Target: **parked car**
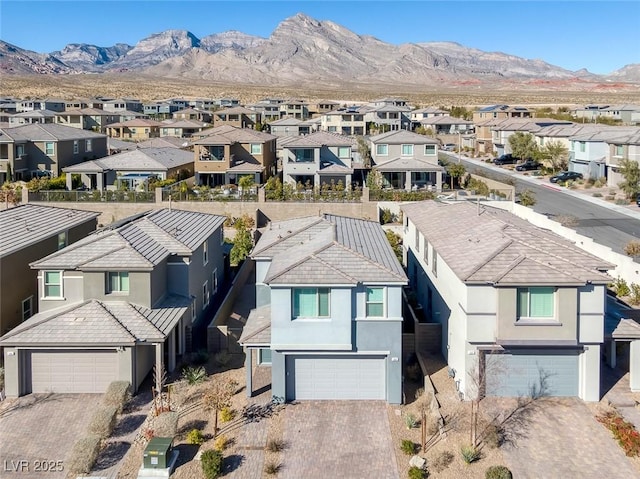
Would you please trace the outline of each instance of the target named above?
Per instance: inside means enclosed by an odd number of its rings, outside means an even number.
[[[636,203],[640,208],[640,194],[636,196]]]
[[[514,157],[510,154],[505,154],[498,157],[493,160],[493,163],[497,165],[514,164],[518,162],[519,160],[518,158]]]
[[[518,171],[525,171],[536,170],[540,169],[541,165],[540,163],[532,159],[528,159],[521,163],[517,165],[516,165],[515,169]]]
[[[555,175],[550,178],[550,182],[555,183],[564,182],[571,180],[583,179],[583,175],[580,173],[572,171],[563,171]]]
[[[449,144],[444,144],[442,148],[443,151],[455,151],[456,147],[456,145],[451,143],[447,143]]]

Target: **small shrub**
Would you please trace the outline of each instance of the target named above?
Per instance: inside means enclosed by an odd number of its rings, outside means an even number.
[[[633,282],[630,286],[630,294],[629,303],[635,306],[640,305],[640,285]]]
[[[570,215],[559,215],[554,218],[563,226],[568,227],[575,227],[579,225],[580,220],[576,216]]]
[[[91,435],[82,438],[75,443],[71,452],[68,460],[65,465],[69,472],[76,475],[79,474],[87,474],[91,471],[98,456],[101,446],[101,438],[95,435]]]
[[[411,466],[408,472],[408,478],[411,479],[424,479],[428,477],[428,475],[427,471],[416,466]]]
[[[607,195],[606,197],[605,195],[605,200],[610,201],[616,200],[615,199],[615,195]]]
[[[165,412],[154,418],[153,422],[153,426],[154,432],[156,437],[175,437],[177,431],[178,417],[178,413],[174,411],[168,411],[170,412]]]
[[[527,189],[522,192],[520,196],[520,204],[523,206],[530,207],[535,205],[536,204],[536,200],[535,196],[533,192]]]
[[[624,420],[617,412],[609,412],[601,416],[596,419],[611,431],[614,437],[625,452],[626,456],[633,457],[640,456],[640,434],[635,428],[633,424]]]
[[[191,354],[190,358],[190,362],[193,364],[198,365],[203,365],[207,363],[209,359],[209,354],[206,349],[201,349]]]
[[[413,441],[404,439],[406,440],[402,440],[401,445],[401,450],[407,455],[414,455],[416,451],[416,445]]]
[[[382,208],[380,211],[380,222],[382,225],[390,223],[393,221],[393,216],[394,216],[390,209],[386,208]]]
[[[109,385],[104,395],[103,400],[104,404],[109,405],[116,406],[119,414],[123,411],[125,405],[131,397],[131,384],[127,381],[112,381]]]
[[[629,201],[625,199],[621,198],[620,199],[616,199],[615,202],[616,205],[626,206],[629,205]]]
[[[229,443],[229,439],[224,435],[221,435],[217,436],[214,442],[214,449],[221,452],[225,450],[227,447]]]
[[[485,479],[512,479],[512,474],[510,470],[506,467],[501,465],[495,465],[488,468],[485,473]]]
[[[612,283],[612,287],[615,292],[617,297],[621,297],[628,296],[631,292],[629,287],[625,279],[621,277],[617,277]]]
[[[223,422],[228,422],[234,419],[235,415],[235,411],[228,407],[225,407],[221,409],[220,414],[220,420]]]
[[[449,451],[443,451],[434,459],[430,463],[432,468],[438,473],[444,470],[453,462],[454,458],[454,454]]]
[[[600,198],[603,196],[602,194],[598,192],[594,192],[592,195],[593,197]]]
[[[406,369],[406,374],[408,379],[412,381],[417,381],[421,376],[422,371],[421,370],[419,363],[415,362],[416,363],[409,364]]]
[[[268,441],[266,448],[269,452],[273,452],[273,453],[282,451],[285,447],[285,445],[284,441],[277,439],[272,439]]]
[[[219,352],[214,355],[214,359],[216,363],[222,366],[225,366],[229,364],[232,358],[231,354],[228,351],[224,350]]]
[[[501,427],[493,424],[489,425],[485,433],[484,441],[490,449],[494,449],[499,448],[502,444],[504,440],[504,433]]]
[[[606,186],[606,182],[607,182],[606,178],[598,178],[594,183],[594,187],[599,188]]]
[[[207,450],[202,453],[201,458],[201,463],[203,472],[206,479],[215,479],[219,476],[222,471],[223,461],[223,457],[221,452],[217,450]]]
[[[415,415],[411,413],[407,413],[404,417],[404,421],[407,428],[408,429],[412,429],[416,427],[417,425],[417,419]]]
[[[614,196],[616,195],[616,190],[614,189],[610,189],[609,191],[609,195]]]
[[[587,189],[591,189],[593,187],[593,183],[590,179],[585,185],[584,183],[584,188]]]
[[[109,405],[101,405],[95,412],[90,422],[88,430],[91,435],[94,435],[102,439],[108,438],[111,434],[115,425],[118,410],[117,406]]]
[[[196,367],[187,367],[183,370],[182,374],[182,378],[190,385],[196,385],[201,383],[207,378],[207,374],[205,368],[201,366]]]
[[[202,432],[198,429],[192,429],[187,435],[187,442],[190,444],[195,445],[199,445],[203,443],[204,441],[204,436]]]
[[[462,446],[460,450],[463,461],[467,464],[470,464],[480,459],[480,453],[477,449],[472,446],[466,445],[467,446]]]
[[[270,461],[265,464],[264,471],[267,475],[275,475],[279,472],[281,468],[281,464],[274,462]]]
[[[627,256],[634,257],[640,257],[640,241],[636,240],[630,240],[624,247],[624,251]]]

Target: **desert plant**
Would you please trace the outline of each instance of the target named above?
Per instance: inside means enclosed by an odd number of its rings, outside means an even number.
[[[193,429],[187,434],[187,438],[186,438],[188,443],[194,445],[199,445],[203,443],[204,441],[204,437],[203,432],[198,429]]]
[[[634,257],[639,257],[640,255],[640,241],[636,240],[631,240],[631,241],[627,243],[624,247],[624,251],[627,256]]]
[[[592,197],[599,198],[601,198],[603,195],[602,194],[598,192],[594,192],[593,194],[592,192]]]
[[[495,449],[501,446],[503,442],[504,438],[504,433],[503,429],[499,426],[494,424],[490,424],[487,428],[485,432],[484,441],[490,449]]]
[[[454,454],[449,451],[443,451],[430,462],[432,468],[437,472],[441,472],[447,468],[454,460]]]
[[[112,381],[109,385],[103,397],[104,404],[108,405],[117,406],[117,413],[122,413],[125,405],[129,400],[131,396],[131,384],[127,381]]]
[[[203,472],[206,479],[215,479],[219,476],[222,471],[223,461],[223,457],[221,452],[217,450],[207,450],[202,453],[201,458],[201,463]]]
[[[232,409],[228,407],[224,407],[220,412],[220,420],[223,422],[228,422],[234,419],[235,415],[235,411]]]
[[[209,355],[208,351],[204,349],[200,349],[200,350],[190,354],[190,361],[192,364],[199,365],[203,365],[207,363],[209,359]]]
[[[161,414],[153,419],[153,429],[156,437],[174,437],[177,432],[177,426],[179,417],[177,412],[173,411],[169,411]]]
[[[533,192],[527,189],[522,192],[520,196],[520,204],[523,206],[530,207],[535,205],[536,201],[535,196]]]
[[[615,203],[616,205],[625,206],[629,205],[629,201],[626,199],[619,198],[615,200]]]
[[[632,160],[625,158],[619,162],[618,172],[623,176],[623,181],[618,184],[619,188],[623,191],[627,199],[633,199],[640,191],[640,166],[637,161]]]
[[[75,443],[67,461],[65,464],[65,468],[72,474],[88,474],[91,470],[98,456],[101,446],[101,438],[94,435],[90,435],[80,439]]]
[[[416,427],[418,422],[417,423],[417,419],[415,415],[411,413],[407,413],[404,417],[404,421],[407,428],[408,429],[412,429]]]
[[[221,366],[225,366],[229,364],[232,358],[231,354],[226,350],[225,350],[217,352],[214,356],[214,358],[215,362]]]
[[[575,227],[579,225],[580,220],[576,216],[570,215],[559,215],[554,218],[563,226],[568,227]]]
[[[506,467],[501,465],[495,465],[488,468],[485,473],[485,479],[512,479],[512,474],[510,470]]]
[[[427,471],[423,469],[416,466],[411,466],[409,470],[408,471],[408,478],[411,479],[424,479],[428,477],[428,475]]]
[[[401,441],[401,450],[407,455],[414,455],[416,451],[416,445],[413,441],[405,439]]]
[[[267,444],[266,449],[270,452],[278,452],[282,451],[285,447],[285,445],[284,441],[277,439],[272,439],[267,442]]]
[[[640,285],[633,282],[630,286],[630,294],[629,303],[635,306],[640,305]]]
[[[393,221],[393,216],[394,216],[390,209],[386,208],[382,208],[380,211],[380,222],[382,225],[390,223]]]
[[[275,475],[279,472],[281,468],[281,464],[271,461],[270,461],[265,464],[264,468],[264,472],[268,475]]]
[[[214,444],[214,449],[221,452],[225,450],[229,444],[229,439],[224,435],[220,435],[215,439]]]
[[[640,456],[640,434],[635,428],[633,424],[625,420],[615,411],[611,411],[597,417],[597,420],[610,430],[615,438],[623,449],[626,455],[630,457]]]
[[[621,297],[628,296],[631,292],[629,287],[625,279],[621,277],[619,277],[614,280],[612,284],[612,288],[615,292],[617,297]]]
[[[463,445],[460,450],[463,461],[467,464],[470,464],[479,460],[480,458],[480,452],[475,447],[468,445]]]
[[[203,402],[205,409],[214,411],[214,434],[216,434],[218,430],[218,420],[219,412],[224,408],[229,408],[232,396],[235,394],[238,384],[236,381],[228,379],[226,380],[220,380],[212,381],[209,389],[205,393],[203,397]]]
[[[190,385],[195,385],[203,382],[207,378],[207,374],[205,368],[201,366],[197,367],[187,367],[183,370],[182,374],[182,378]]]
[[[88,430],[91,435],[94,435],[102,439],[105,439],[109,437],[115,425],[116,419],[118,412],[118,407],[113,405],[102,405],[94,413],[90,422]]]

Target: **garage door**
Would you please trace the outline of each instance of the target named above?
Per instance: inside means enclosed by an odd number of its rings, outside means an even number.
[[[339,356],[325,355],[323,356],[287,356],[286,363],[287,385],[287,399],[309,400],[350,399],[385,399],[385,356]]]
[[[119,378],[116,351],[30,351],[31,389],[33,393],[53,392],[62,393],[104,393],[109,383]]]
[[[491,396],[514,396],[529,395],[533,388],[540,390],[541,384],[547,383],[547,396],[578,396],[579,376],[579,351],[551,351],[547,352],[533,351],[515,351],[511,350],[500,354],[486,354],[486,395]]]

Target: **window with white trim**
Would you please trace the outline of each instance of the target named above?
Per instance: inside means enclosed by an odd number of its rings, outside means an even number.
[[[107,272],[107,293],[129,293],[129,272]]]
[[[351,150],[351,148],[349,147],[339,147],[338,150],[338,157],[342,159],[349,158],[350,158]]]
[[[208,263],[209,258],[208,253],[208,242],[205,240],[203,244],[203,264],[205,267]]]
[[[329,288],[294,288],[292,291],[292,314],[293,318],[307,318],[330,317],[330,293]]]
[[[435,249],[436,248],[432,248],[432,272],[437,278],[437,253]]]
[[[43,294],[45,298],[62,298],[62,271],[43,271]]]
[[[415,234],[415,246],[416,252],[419,252],[420,250],[420,234],[418,229],[416,227]]]
[[[73,143],[73,154],[78,154],[79,152],[79,142],[78,140],[74,140]]]
[[[58,234],[57,239],[57,248],[58,250],[62,249],[67,246],[68,242],[68,232],[65,231]]]
[[[385,317],[384,287],[366,287],[366,317]]]
[[[196,310],[197,312],[196,303],[196,298],[194,297],[192,298],[191,307],[191,313],[192,321],[196,321],[195,320],[197,316]]]
[[[380,144],[376,145],[376,154],[382,156],[387,156],[388,154],[388,145],[386,144]]]
[[[31,317],[33,313],[33,296],[29,296],[29,297],[22,301],[22,305],[21,309],[22,315],[22,321],[24,321]]]
[[[218,289],[218,284],[217,269],[214,269],[212,273],[212,295],[216,294]]]
[[[425,262],[428,266],[429,263],[428,252],[429,247],[428,249],[429,244],[425,236],[424,243],[423,258]]]
[[[262,154],[262,144],[258,143],[251,143],[250,146],[250,153],[253,154]]]
[[[414,145],[412,144],[402,144],[401,147],[401,155],[404,156],[412,156],[413,154],[413,149]]]
[[[91,152],[92,150],[92,141],[91,139],[87,139],[85,143],[85,151],[87,152]]]
[[[425,147],[424,154],[427,156],[431,156],[436,155],[436,146],[427,144]]]
[[[615,156],[623,156],[624,152],[624,146],[622,145],[615,145]]]
[[[45,154],[49,156],[53,156],[55,153],[55,143],[53,142],[45,142]]]
[[[518,304],[517,309],[518,315],[518,319],[551,319],[555,318],[555,287],[530,287],[528,288],[518,288],[517,293],[518,297],[517,300]]]
[[[208,306],[210,297],[209,292],[209,284],[207,280],[203,285],[203,310]]]

